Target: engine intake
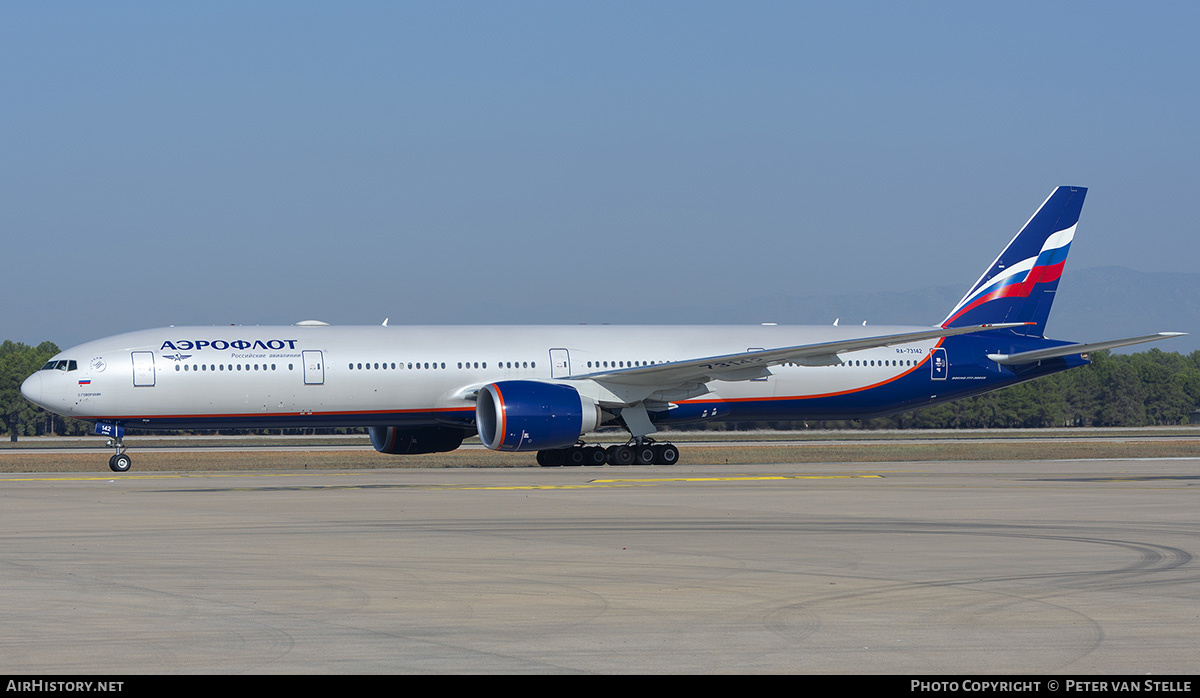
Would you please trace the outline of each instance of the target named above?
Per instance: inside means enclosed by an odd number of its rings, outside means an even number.
[[[583,434],[595,429],[601,420],[600,408],[596,402],[583,396],[573,387],[562,384],[515,380],[498,382],[486,385],[479,391],[476,409],[476,422],[481,440],[488,449],[504,451],[526,451],[562,448],[575,444]]]

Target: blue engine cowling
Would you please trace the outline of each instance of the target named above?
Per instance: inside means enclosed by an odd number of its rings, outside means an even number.
[[[476,423],[481,440],[488,449],[504,451],[525,451],[564,448],[574,445],[584,433],[594,430],[600,421],[600,408],[594,401],[581,395],[575,388],[568,385],[530,381],[513,380],[488,384],[479,391],[476,409]]]
[[[372,445],[378,452],[398,455],[435,453],[455,450],[460,446],[465,434],[464,430],[446,427],[403,428],[399,427],[368,427]]]

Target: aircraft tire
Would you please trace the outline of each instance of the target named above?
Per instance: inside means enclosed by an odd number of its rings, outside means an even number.
[[[627,446],[619,445],[609,446],[606,453],[607,457],[607,462],[611,465],[629,465],[633,463],[634,457],[633,449]]]
[[[120,473],[128,471],[131,467],[132,463],[131,459],[127,454],[114,454],[109,461],[109,466],[112,471]]]
[[[656,463],[656,448],[652,445],[647,444],[635,448],[635,464],[640,465],[649,465]]]
[[[549,449],[547,450],[538,450],[536,458],[538,465],[545,467],[558,467],[563,465],[565,459],[565,455],[561,449]]]
[[[565,465],[574,466],[583,466],[586,462],[586,457],[584,449],[580,447],[572,447],[566,451]]]
[[[654,463],[664,465],[673,465],[677,463],[679,459],[679,449],[672,444],[659,444],[654,447],[655,453]]]
[[[584,448],[584,466],[602,466],[606,464],[606,454],[604,449],[598,446],[590,446]]]

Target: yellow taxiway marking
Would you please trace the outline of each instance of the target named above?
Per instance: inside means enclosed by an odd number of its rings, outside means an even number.
[[[316,475],[335,475],[346,476],[354,473],[343,473],[312,471],[307,472],[291,472],[285,473],[255,472],[233,473],[223,472],[187,473],[155,473],[131,475],[127,474],[116,474],[104,476],[84,475],[67,475],[32,477],[0,477],[0,482],[37,481],[105,481],[203,478],[232,477],[298,477]]]
[[[606,479],[591,480],[595,483],[636,483],[659,482],[710,482],[743,481],[792,480],[817,479],[882,479],[883,475],[768,475],[766,476],[732,476],[698,477],[656,478]]]

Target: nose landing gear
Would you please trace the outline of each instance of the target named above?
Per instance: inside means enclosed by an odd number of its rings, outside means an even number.
[[[106,444],[107,447],[115,448],[116,452],[109,460],[109,466],[112,471],[120,473],[128,471],[131,467],[133,461],[125,452],[123,441],[124,428],[121,423],[103,422],[97,422],[94,427],[93,434],[110,437]]]
[[[109,466],[112,471],[120,473],[126,472],[131,468],[132,462],[131,458],[125,452],[125,447],[123,443],[122,437],[119,436],[114,439],[110,439],[106,444],[107,447],[114,447],[117,451],[109,460]]]

